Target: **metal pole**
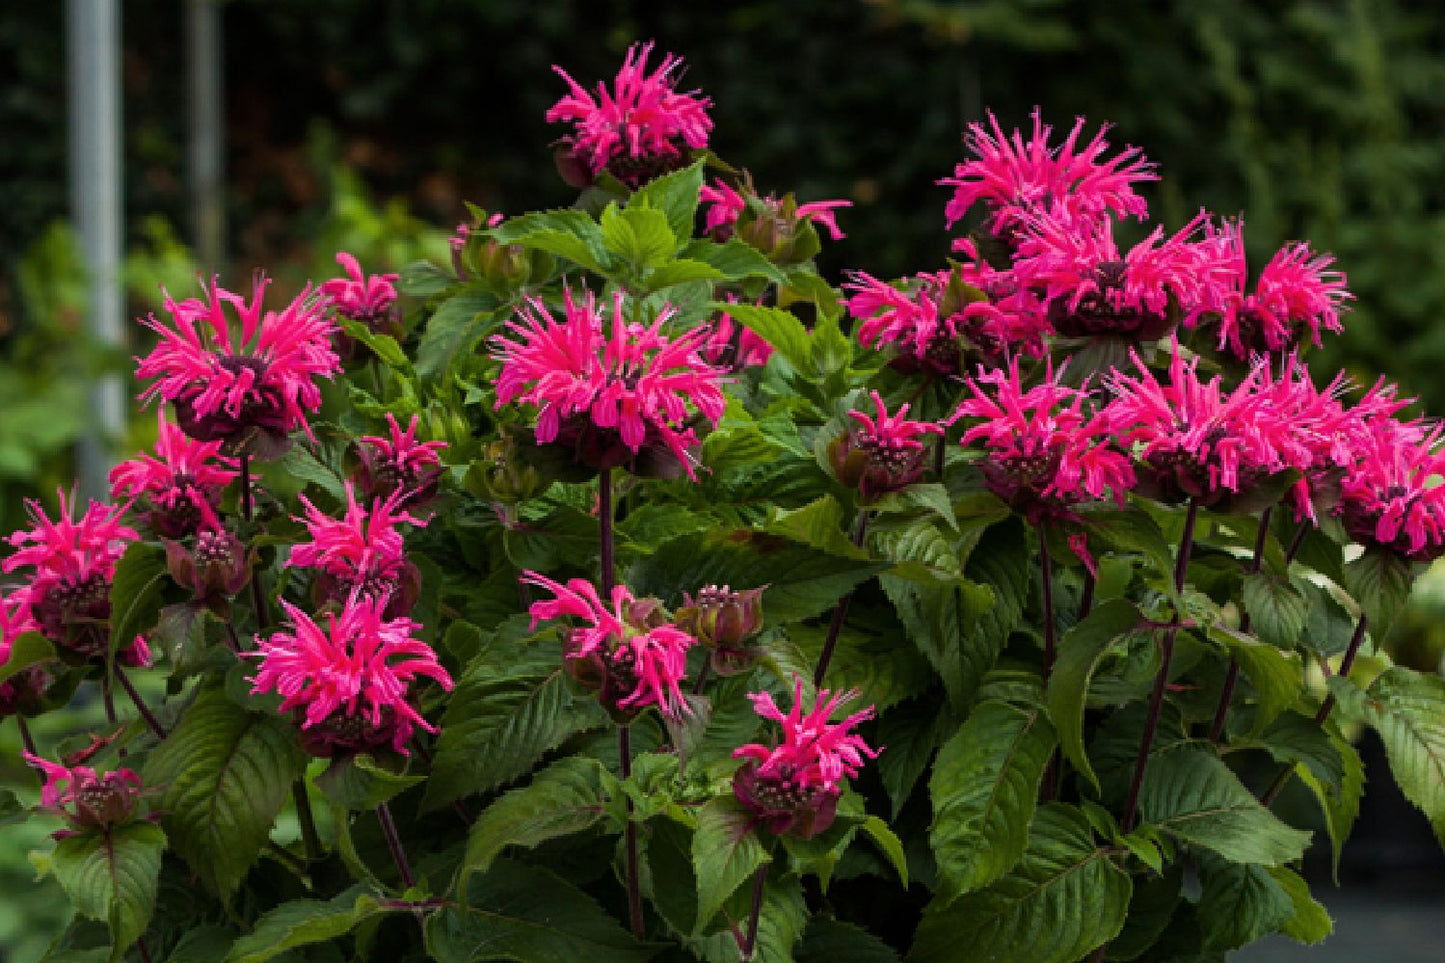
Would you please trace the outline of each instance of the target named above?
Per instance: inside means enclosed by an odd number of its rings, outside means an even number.
[[[125,340],[121,267],[123,241],[122,124],[120,57],[121,25],[119,0],[67,0],[67,39],[71,213],[88,273],[87,326],[89,335],[102,346],[124,346]],[[114,445],[124,431],[126,401],[120,375],[110,374],[99,379],[89,390],[90,422],[77,450],[77,466],[82,495],[100,498],[107,493],[106,477],[112,462]]]
[[[219,271],[224,257],[225,216],[223,182],[224,166],[224,50],[222,40],[221,6],[217,0],[187,0],[187,55],[189,134],[188,161],[195,250],[203,276],[209,276]]]

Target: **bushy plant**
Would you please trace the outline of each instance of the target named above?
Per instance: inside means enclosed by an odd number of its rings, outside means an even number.
[[[452,262],[375,275],[341,252],[342,275],[270,308],[260,276],[248,297],[212,283],[142,322],[159,340],[137,363],[141,398],[158,409],[157,448],[115,469],[111,504],[31,506],[33,525],[12,535],[1,627],[0,708],[16,720],[43,788],[0,799],[7,817],[60,819],[54,850],[32,858],[70,894],[77,920],[52,950],[54,959],[619,959],[1206,960],[1276,931],[1313,944],[1332,926],[1297,870],[1310,836],[1270,810],[1294,777],[1316,795],[1336,859],[1359,808],[1363,768],[1340,723],[1366,722],[1382,734],[1398,784],[1445,834],[1445,682],[1395,666],[1366,645],[1398,612],[1417,567],[1445,549],[1439,434],[1383,381],[1361,394],[1341,377],[1319,386],[1301,354],[1341,328],[1351,296],[1329,257],[1293,243],[1257,269],[1245,261],[1241,222],[1200,216],[1129,246],[1114,239],[1117,219],[1145,220],[1153,164],[1079,122],[1061,139],[1037,116],[1028,132],[971,124],[944,217],[977,225],[935,269],[892,283],[859,271],[836,288],[812,264],[847,204],[779,197],[709,152],[709,99],[677,87],[681,63],[637,46],[613,83],[568,86],[547,119],[567,125],[554,159],[581,194],[575,207],[507,217],[477,209],[452,239]],[[42,753],[25,720],[69,701],[80,686],[99,689],[111,726]]]

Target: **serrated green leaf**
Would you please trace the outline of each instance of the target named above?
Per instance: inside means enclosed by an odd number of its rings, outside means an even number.
[[[331,803],[350,811],[369,811],[423,781],[425,776],[404,774],[378,764],[374,758],[365,753],[353,756],[336,758],[314,781]]]
[[[937,862],[940,882],[935,889],[935,899],[944,905],[957,896],[985,887],[1008,872],[1024,854],[1041,778],[1055,746],[1054,730],[1040,707],[1027,709],[1000,702],[984,702],[977,705],[962,726],[940,749],[929,784],[933,812],[929,840]]]
[[[1197,863],[1202,889],[1196,915],[1204,932],[1204,949],[1211,951],[1227,951],[1243,946],[1278,930],[1293,917],[1295,910],[1290,897],[1271,875],[1269,867],[1231,863],[1216,857],[1198,859]]]
[[[832,494],[821,497],[796,510],[777,510],[768,523],[766,531],[783,536],[832,554],[852,558],[867,558],[867,552],[854,544],[844,531],[844,509]]]
[[[1135,879],[1126,922],[1120,933],[1110,942],[1107,960],[1129,961],[1137,958],[1152,946],[1168,928],[1182,897],[1183,867],[1175,862],[1158,875],[1148,874]]]
[[[329,900],[300,899],[283,903],[268,911],[257,920],[251,932],[236,939],[225,959],[225,963],[263,963],[293,948],[330,941],[352,932],[363,920],[387,911],[377,900],[358,885],[348,889]]]
[[[1262,571],[1245,575],[1242,588],[1244,609],[1250,614],[1252,630],[1268,643],[1283,648],[1290,648],[1300,643],[1308,617],[1307,599],[1286,578]]]
[[[909,885],[909,875],[906,855],[901,840],[881,818],[869,814],[864,820],[861,827],[863,832],[867,835],[882,854],[886,857],[896,873],[905,891]]]
[[[1325,907],[1313,899],[1305,880],[1291,870],[1281,867],[1271,867],[1266,870],[1291,900],[1292,915],[1280,928],[1280,932],[1303,944],[1312,945],[1319,943],[1333,932],[1333,923]]]
[[[1321,784],[1337,794],[1342,786],[1345,764],[1338,743],[1344,741],[1339,738],[1337,728],[1332,725],[1321,726],[1314,721],[1313,715],[1306,716],[1297,711],[1291,711],[1280,715],[1256,737],[1243,744],[1261,746],[1279,763],[1303,765]]]
[[[462,888],[473,873],[487,871],[497,857],[509,846],[533,847],[547,840],[579,832],[598,821],[604,812],[601,784],[602,764],[591,758],[568,757],[559,760],[540,772],[529,784],[503,794],[482,813],[470,829],[466,851],[459,872]]]
[[[425,382],[440,378],[453,369],[457,358],[470,352],[481,339],[500,322],[507,310],[498,308],[496,298],[488,294],[470,291],[464,291],[441,304],[427,322],[417,347],[415,366],[418,379]]]
[[[798,963],[899,963],[899,957],[887,944],[859,926],[821,916],[814,916],[809,922],[795,956]]]
[[[1337,884],[1340,857],[1344,841],[1349,837],[1358,814],[1364,790],[1364,768],[1358,752],[1334,727],[1329,727],[1329,738],[1341,761],[1342,773],[1338,788],[1332,787],[1318,777],[1308,767],[1295,770],[1302,781],[1313,792],[1321,806],[1332,849],[1332,870]]]
[[[1404,608],[1408,600],[1413,579],[1411,564],[1393,551],[1372,547],[1344,567],[1344,587],[1359,605],[1368,619],[1371,631],[1381,639],[1396,617]]]
[[[950,528],[957,528],[957,523],[948,491],[941,483],[916,483],[903,489],[885,494],[869,507],[877,514],[900,513],[916,516],[921,513],[930,513],[937,516]]]
[[[232,702],[221,687],[204,689],[182,716],[178,725],[145,762],[144,783],[159,788],[156,804],[174,852],[187,862],[209,889],[226,899],[236,889],[260,853],[275,820],[289,796],[291,785],[303,772],[305,761],[290,723],[276,715],[252,713]]]
[[[645,294],[663,290],[676,285],[700,281],[713,281],[722,280],[724,276],[719,270],[703,262],[684,258],[664,262],[647,272],[637,285],[635,293]]]
[[[564,257],[598,274],[606,274],[612,263],[603,241],[601,229],[595,221],[583,211],[574,209],[559,209],[525,214],[508,220],[492,231],[492,236],[501,243],[519,243],[527,247]]]
[[[1378,732],[1384,744],[1392,773],[1403,794],[1427,816],[1439,840],[1445,845],[1445,679],[1398,666],[1386,670],[1364,691],[1347,679],[1336,676],[1329,680],[1330,690],[1348,717],[1367,723]]]
[[[346,499],[344,482],[333,470],[321,462],[306,445],[293,445],[280,460],[280,466],[287,474],[318,485],[331,496],[344,503]]]
[[[417,261],[406,265],[400,270],[399,287],[402,293],[413,297],[428,298],[440,293],[457,283],[455,276],[449,271],[427,261]]]
[[[987,888],[964,895],[946,906],[937,900],[927,907],[907,959],[916,963],[951,963],[965,959],[973,963],[1073,963],[1115,936],[1122,928],[1132,889],[1129,876],[1113,864],[1106,852],[1095,845],[1087,820],[1076,810],[1058,803],[1037,810],[1023,858],[1011,872]]]
[[[338,318],[342,330],[346,335],[370,349],[387,367],[409,377],[413,373],[411,361],[394,338],[390,335],[374,332],[366,324],[342,316]]]
[[[726,302],[714,302],[711,306],[714,310],[724,312],[772,346],[775,352],[801,373],[811,372],[810,341],[808,332],[799,318],[790,312],[776,308],[753,305],[734,304]]]
[[[794,963],[793,948],[803,933],[809,916],[800,881],[796,877],[778,878],[770,876],[766,882],[753,959],[753,963]],[[707,937],[690,941],[690,948],[707,963],[737,963],[739,955],[737,942],[732,932],[726,930]],[[738,901],[734,901],[740,918],[748,909]],[[738,925],[745,925],[745,920],[738,919]]]
[[[761,253],[738,238],[732,238],[721,245],[706,239],[694,241],[685,246],[680,253],[681,257],[698,260],[715,268],[729,281],[738,281],[750,278],[763,278],[780,284],[786,280],[782,272]],[[713,308],[731,312],[729,305],[719,309],[715,304]]]
[[[1289,827],[1261,805],[1211,749],[1197,746],[1182,746],[1150,757],[1138,800],[1144,820],[1183,842],[1212,851],[1235,863],[1278,865],[1301,858],[1311,834]]]
[[[677,250],[678,242],[670,227],[665,213],[639,203],[635,200],[624,210],[610,204],[603,212],[600,221],[603,244],[608,251],[627,262],[638,277],[646,268],[660,266]]]
[[[699,927],[706,927],[727,900],[744,882],[752,879],[757,869],[769,861],[769,857],[753,830],[754,816],[731,795],[714,797],[696,812],[697,823],[692,842],[692,860],[697,882],[698,911],[696,919]]]
[[[662,211],[666,217],[669,228],[675,237],[684,239],[692,236],[696,211],[700,202],[700,192],[705,174],[705,161],[699,159],[685,168],[665,174],[651,180],[637,189],[628,201],[629,205],[647,206]]]
[[[1170,594],[1179,610],[1183,611],[1183,602],[1175,588],[1172,579],[1174,560],[1173,550],[1154,519],[1141,509],[1132,506],[1120,512],[1112,504],[1102,504],[1095,507],[1082,508],[1079,512],[1085,528],[1124,550],[1142,553],[1153,565],[1159,586]]]
[[[1224,645],[1243,670],[1255,689],[1257,700],[1251,734],[1256,734],[1292,705],[1299,696],[1303,685],[1303,667],[1296,653],[1284,651],[1267,642],[1260,642],[1250,637],[1220,626],[1214,626],[1209,629],[1209,637]]]
[[[111,619],[110,647],[112,654],[130,645],[136,637],[150,631],[159,619],[163,590],[169,577],[163,549],[144,542],[135,542],[128,547],[116,566],[110,589]]]
[[[650,958],[661,947],[636,942],[615,918],[604,911],[592,898],[561,877],[545,869],[501,859],[486,873],[471,876],[464,897],[465,907],[447,907],[429,916],[425,926],[426,951],[439,963],[480,963],[497,959],[521,963],[569,963],[586,960],[601,963],[632,963]]]
[[[166,836],[159,827],[146,821],[110,827],[106,832],[95,831],[63,838],[56,845],[50,868],[80,915],[108,924],[112,939],[111,960],[119,960],[144,932],[154,911],[161,860],[166,844]]]
[[[1085,751],[1083,739],[1083,717],[1090,681],[1101,658],[1118,640],[1136,627],[1141,621],[1141,613],[1131,602],[1118,597],[1096,607],[1088,616],[1065,633],[1058,645],[1058,657],[1047,686],[1046,697],[1050,718],[1057,729],[1061,751],[1078,772],[1098,789],[1099,781]]]
[[[24,632],[14,637],[11,642],[8,658],[0,667],[0,683],[3,683],[18,673],[34,665],[52,660],[57,656],[54,647],[45,636],[38,632]]]
[[[874,763],[892,804],[891,817],[896,819],[919,779],[928,768],[936,743],[940,718],[935,705],[927,696],[902,703],[881,714],[879,718],[876,741],[887,748]]]

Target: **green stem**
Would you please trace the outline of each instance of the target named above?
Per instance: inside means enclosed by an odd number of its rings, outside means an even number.
[[[317,831],[305,784],[305,776],[292,783],[292,794],[298,818],[304,850],[309,862],[322,859],[323,851]]]

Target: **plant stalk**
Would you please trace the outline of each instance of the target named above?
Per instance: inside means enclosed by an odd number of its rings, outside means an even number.
[[[322,858],[323,853],[305,785],[305,776],[292,783],[292,792],[305,853],[309,861],[315,861]]]
[[[132,683],[119,665],[114,665],[113,670],[114,676],[126,693],[149,728],[158,739],[163,740],[167,737],[168,733],[137,691]]]
[[[375,811],[392,857],[402,882],[404,890],[410,890],[415,884],[413,873],[396,828],[388,803],[383,801],[377,805]]]
[[[850,591],[842,597],[834,611],[814,675],[815,688],[821,687],[848,612],[854,592]],[[865,537],[868,511],[860,507],[851,537],[854,545],[862,547]]]
[[[250,590],[256,624],[256,630],[258,634],[264,633],[269,624],[269,612],[260,578],[260,572],[252,571],[250,579]],[[253,520],[254,509],[250,470],[250,454],[242,454],[239,459],[241,490],[241,509],[243,519],[248,523]]]
[[[1041,520],[1037,526],[1037,533],[1041,580],[1041,593],[1044,645],[1042,676],[1045,687],[1047,687],[1056,658],[1057,643],[1053,591],[1053,575],[1052,562],[1047,543],[1047,524]],[[1056,797],[1060,775],[1058,750],[1052,750],[1042,776],[1041,787],[1041,800],[1048,803]]]
[[[1097,580],[1093,574],[1086,571],[1077,617],[1077,621],[1082,621],[1091,613],[1095,597]]]
[[[1232,654],[1218,705],[1210,729],[1209,738],[1211,742],[1218,743],[1222,735],[1241,666]],[[1263,555],[1268,533],[1272,507],[1266,507],[1261,514],[1257,536],[1255,541],[1253,558],[1247,573],[1254,576],[1261,570]],[[1251,615],[1247,609],[1243,609],[1240,619],[1239,632],[1248,633],[1251,626]]]
[[[764,893],[769,865],[765,863],[755,871],[754,878],[750,919],[746,936],[741,949],[741,957],[742,963],[749,963],[752,959],[756,944]]]
[[[15,717],[24,749],[31,756],[39,757],[38,751],[32,734],[23,716],[16,712]]]

